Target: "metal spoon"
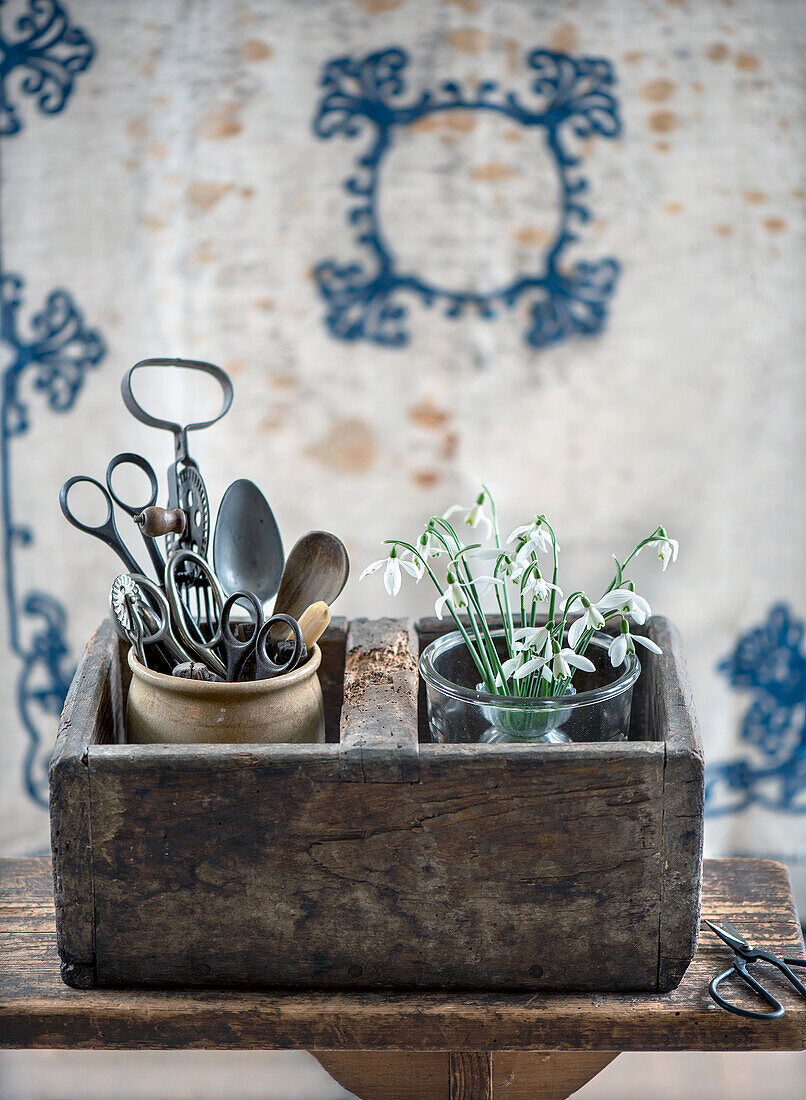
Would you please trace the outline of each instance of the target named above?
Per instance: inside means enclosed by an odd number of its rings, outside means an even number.
[[[331,606],[344,587],[349,575],[349,558],[345,545],[334,535],[325,531],[313,531],[301,537],[293,547],[286,562],[274,606],[274,613],[288,614],[298,619],[308,606],[320,600]]]
[[[266,499],[254,483],[245,479],[239,479],[230,485],[222,498],[215,527],[213,546],[214,569],[227,595],[239,590],[250,590],[264,603],[276,593],[283,573],[284,555],[281,536],[274,516]]]

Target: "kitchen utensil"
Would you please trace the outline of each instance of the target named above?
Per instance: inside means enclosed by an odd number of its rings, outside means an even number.
[[[256,679],[263,679],[289,671],[307,658],[307,653],[300,627],[294,619],[286,615],[272,615],[267,621],[262,604],[255,593],[245,590],[232,593],[226,600],[221,611],[219,627],[211,644],[222,644],[226,654],[226,682],[234,682],[241,679],[247,661],[254,655],[256,663]],[[236,605],[243,602],[249,603],[249,620],[237,622],[240,629],[240,636],[233,631],[234,621],[233,615]],[[278,626],[284,634],[292,633],[291,643],[283,641],[278,644],[272,636],[272,630]],[[278,649],[275,659],[269,649]]]
[[[179,547],[192,550],[204,557],[207,553],[209,534],[209,504],[206,488],[196,461],[189,454],[187,432],[194,430],[200,430],[211,426],[223,417],[230,408],[233,397],[232,383],[224,370],[213,364],[196,360],[154,358],[140,361],[127,371],[121,382],[121,390],[124,403],[129,412],[141,423],[171,432],[174,436],[174,463],[168,468],[168,506],[170,510],[181,508],[188,520],[182,532],[170,532],[167,536],[167,545],[169,552]],[[132,378],[136,371],[145,367],[170,367],[191,370],[211,375],[222,388],[222,407],[214,418],[185,425],[155,417],[140,406],[132,392]]]
[[[110,610],[119,634],[130,641],[135,648],[141,663],[146,664],[144,646],[159,645],[173,660],[168,664],[190,661],[189,654],[176,637],[171,627],[171,612],[169,602],[163,590],[147,577],[136,574],[122,574],[115,578],[110,591]],[[153,608],[148,608],[146,601],[147,594]]]
[[[59,495],[60,508],[67,521],[76,528],[98,539],[110,547],[119,557],[130,573],[142,575],[143,571],[124,542],[115,524],[113,499],[108,490],[95,479],[86,475],[77,475],[68,479],[61,488]],[[100,524],[94,526],[83,522],[74,514],[69,504],[69,493],[75,485],[84,483],[95,486],[104,499],[107,509],[106,519]]]
[[[324,601],[318,601],[307,607],[298,620],[305,646],[310,651],[324,632],[331,620],[331,610]]]
[[[190,661],[176,665],[172,670],[171,675],[175,677],[179,677],[197,680],[221,682],[221,678],[214,673],[202,662]]]
[[[806,986],[789,967],[806,967],[806,959],[781,958],[770,952],[754,948],[736,930],[724,916],[720,926],[706,919],[707,926],[734,952],[732,966],[713,979],[709,985],[709,992],[714,1001],[728,1011],[743,1017],[762,1020],[775,1020],[785,1015],[785,1007],[747,970],[747,963],[764,962],[774,966],[800,996],[806,1000]],[[726,1000],[719,994],[718,989],[723,981],[735,975],[772,1008],[767,1012],[748,1009]]]
[[[284,567],[274,607],[274,614],[281,613],[292,615],[296,620],[311,603],[322,601],[331,605],[342,591],[349,575],[349,557],[343,543],[334,535],[325,531],[312,531],[300,538],[291,550]]]
[[[152,466],[145,458],[135,453],[128,452],[117,455],[109,462],[106,473],[106,483],[108,491],[114,502],[136,522],[140,514],[154,506],[158,495],[158,481]],[[118,495],[113,484],[115,471],[125,466],[133,466],[142,471],[148,479],[150,490],[148,499],[142,504],[132,505]],[[165,561],[154,539],[141,527],[141,534],[154,568],[158,583],[162,585],[164,581]]]
[[[222,677],[226,676],[226,666],[216,651],[216,641],[220,626],[221,614],[226,598],[217,577],[209,563],[199,554],[189,549],[179,548],[171,552],[166,565],[165,586],[175,632],[182,645],[188,652],[203,661],[213,671]],[[182,597],[182,592],[186,585],[186,577],[189,572],[194,576],[194,583],[204,586],[205,593],[210,595],[216,612],[215,620],[201,618],[193,619]],[[204,641],[204,630],[205,626],[213,640],[209,642]]]
[[[213,543],[213,565],[225,592],[230,593],[240,590],[251,590],[263,604],[277,592],[283,570],[284,558],[282,539],[273,513],[264,496],[254,483],[246,479],[239,479],[228,487],[221,501],[216,522]]]

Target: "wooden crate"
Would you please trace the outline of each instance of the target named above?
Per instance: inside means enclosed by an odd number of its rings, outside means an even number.
[[[127,669],[111,625],[102,624],[88,645],[66,702],[51,766],[51,817],[58,941],[64,980],[75,987],[102,985],[468,988],[495,990],[669,990],[678,983],[695,951],[699,912],[703,810],[703,758],[677,632],[667,621],[654,617],[646,630],[663,648],[663,656],[641,653],[644,667],[635,689],[631,737],[627,742],[533,746],[429,743],[415,654],[449,625],[432,620],[336,620],[321,642],[328,743],[321,745],[127,745],[124,730]]]

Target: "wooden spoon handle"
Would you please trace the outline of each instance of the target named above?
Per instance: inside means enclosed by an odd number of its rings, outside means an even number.
[[[307,607],[298,620],[299,625],[306,648],[309,652],[322,635],[329,624],[331,619],[331,611],[328,605],[323,601],[317,601]]]
[[[151,506],[146,508],[138,515],[134,517],[134,521],[140,526],[144,535],[151,537],[157,537],[173,533],[179,535],[184,533],[187,521],[184,511],[180,509],[169,510],[158,506]]]

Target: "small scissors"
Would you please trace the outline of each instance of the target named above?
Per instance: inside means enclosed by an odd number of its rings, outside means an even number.
[[[707,926],[734,952],[732,966],[714,978],[709,985],[709,992],[715,1002],[728,1011],[743,1017],[762,1020],[775,1020],[785,1015],[785,1007],[747,971],[747,964],[759,961],[769,963],[779,971],[802,998],[806,999],[806,985],[791,971],[790,966],[806,967],[806,959],[781,958],[770,952],[754,948],[740,934],[724,916],[720,926],[706,919]],[[718,993],[718,988],[723,981],[735,974],[773,1009],[768,1012],[747,1009],[727,1001]]]
[[[155,505],[158,495],[158,482],[154,469],[145,458],[135,453],[127,452],[116,455],[109,463],[106,473],[106,484],[110,495],[116,504],[133,519],[151,506]],[[148,499],[143,503],[136,506],[130,505],[117,494],[113,486],[113,475],[118,468],[128,465],[133,466],[142,471],[148,479],[150,492]],[[163,584],[164,580],[165,561],[154,539],[144,534],[141,529],[142,538],[151,559],[159,585]]]
[[[79,530],[99,539],[111,548],[119,557],[130,573],[143,575],[143,571],[126,546],[115,523],[113,498],[109,491],[95,479],[86,475],[77,475],[68,479],[60,489],[59,500],[61,510],[68,522]],[[94,526],[84,523],[74,514],[69,505],[68,498],[71,489],[78,483],[86,483],[95,486],[104,499],[107,507],[107,515],[102,523]]]
[[[146,576],[123,573],[113,581],[110,593],[110,608],[118,633],[132,644],[140,662],[148,667],[145,657],[145,646],[162,643],[165,649],[176,662],[182,663],[191,659],[187,651],[176,639],[171,629],[170,606],[163,590]],[[144,592],[150,597],[156,613],[145,605]]]
[[[233,682],[239,679],[249,658],[254,654],[256,662],[256,680],[267,679],[291,670],[306,657],[306,650],[298,622],[290,616],[278,613],[266,620],[261,602],[252,591],[242,590],[233,593],[227,598],[221,611],[219,626],[211,644],[222,643],[227,657],[226,668],[227,682]],[[253,629],[245,639],[240,638],[233,632],[232,615],[238,601],[247,601],[251,606],[250,620]],[[271,632],[274,627],[280,625],[290,628],[293,640],[283,645],[284,660],[277,662],[270,657],[268,647],[272,641]]]

